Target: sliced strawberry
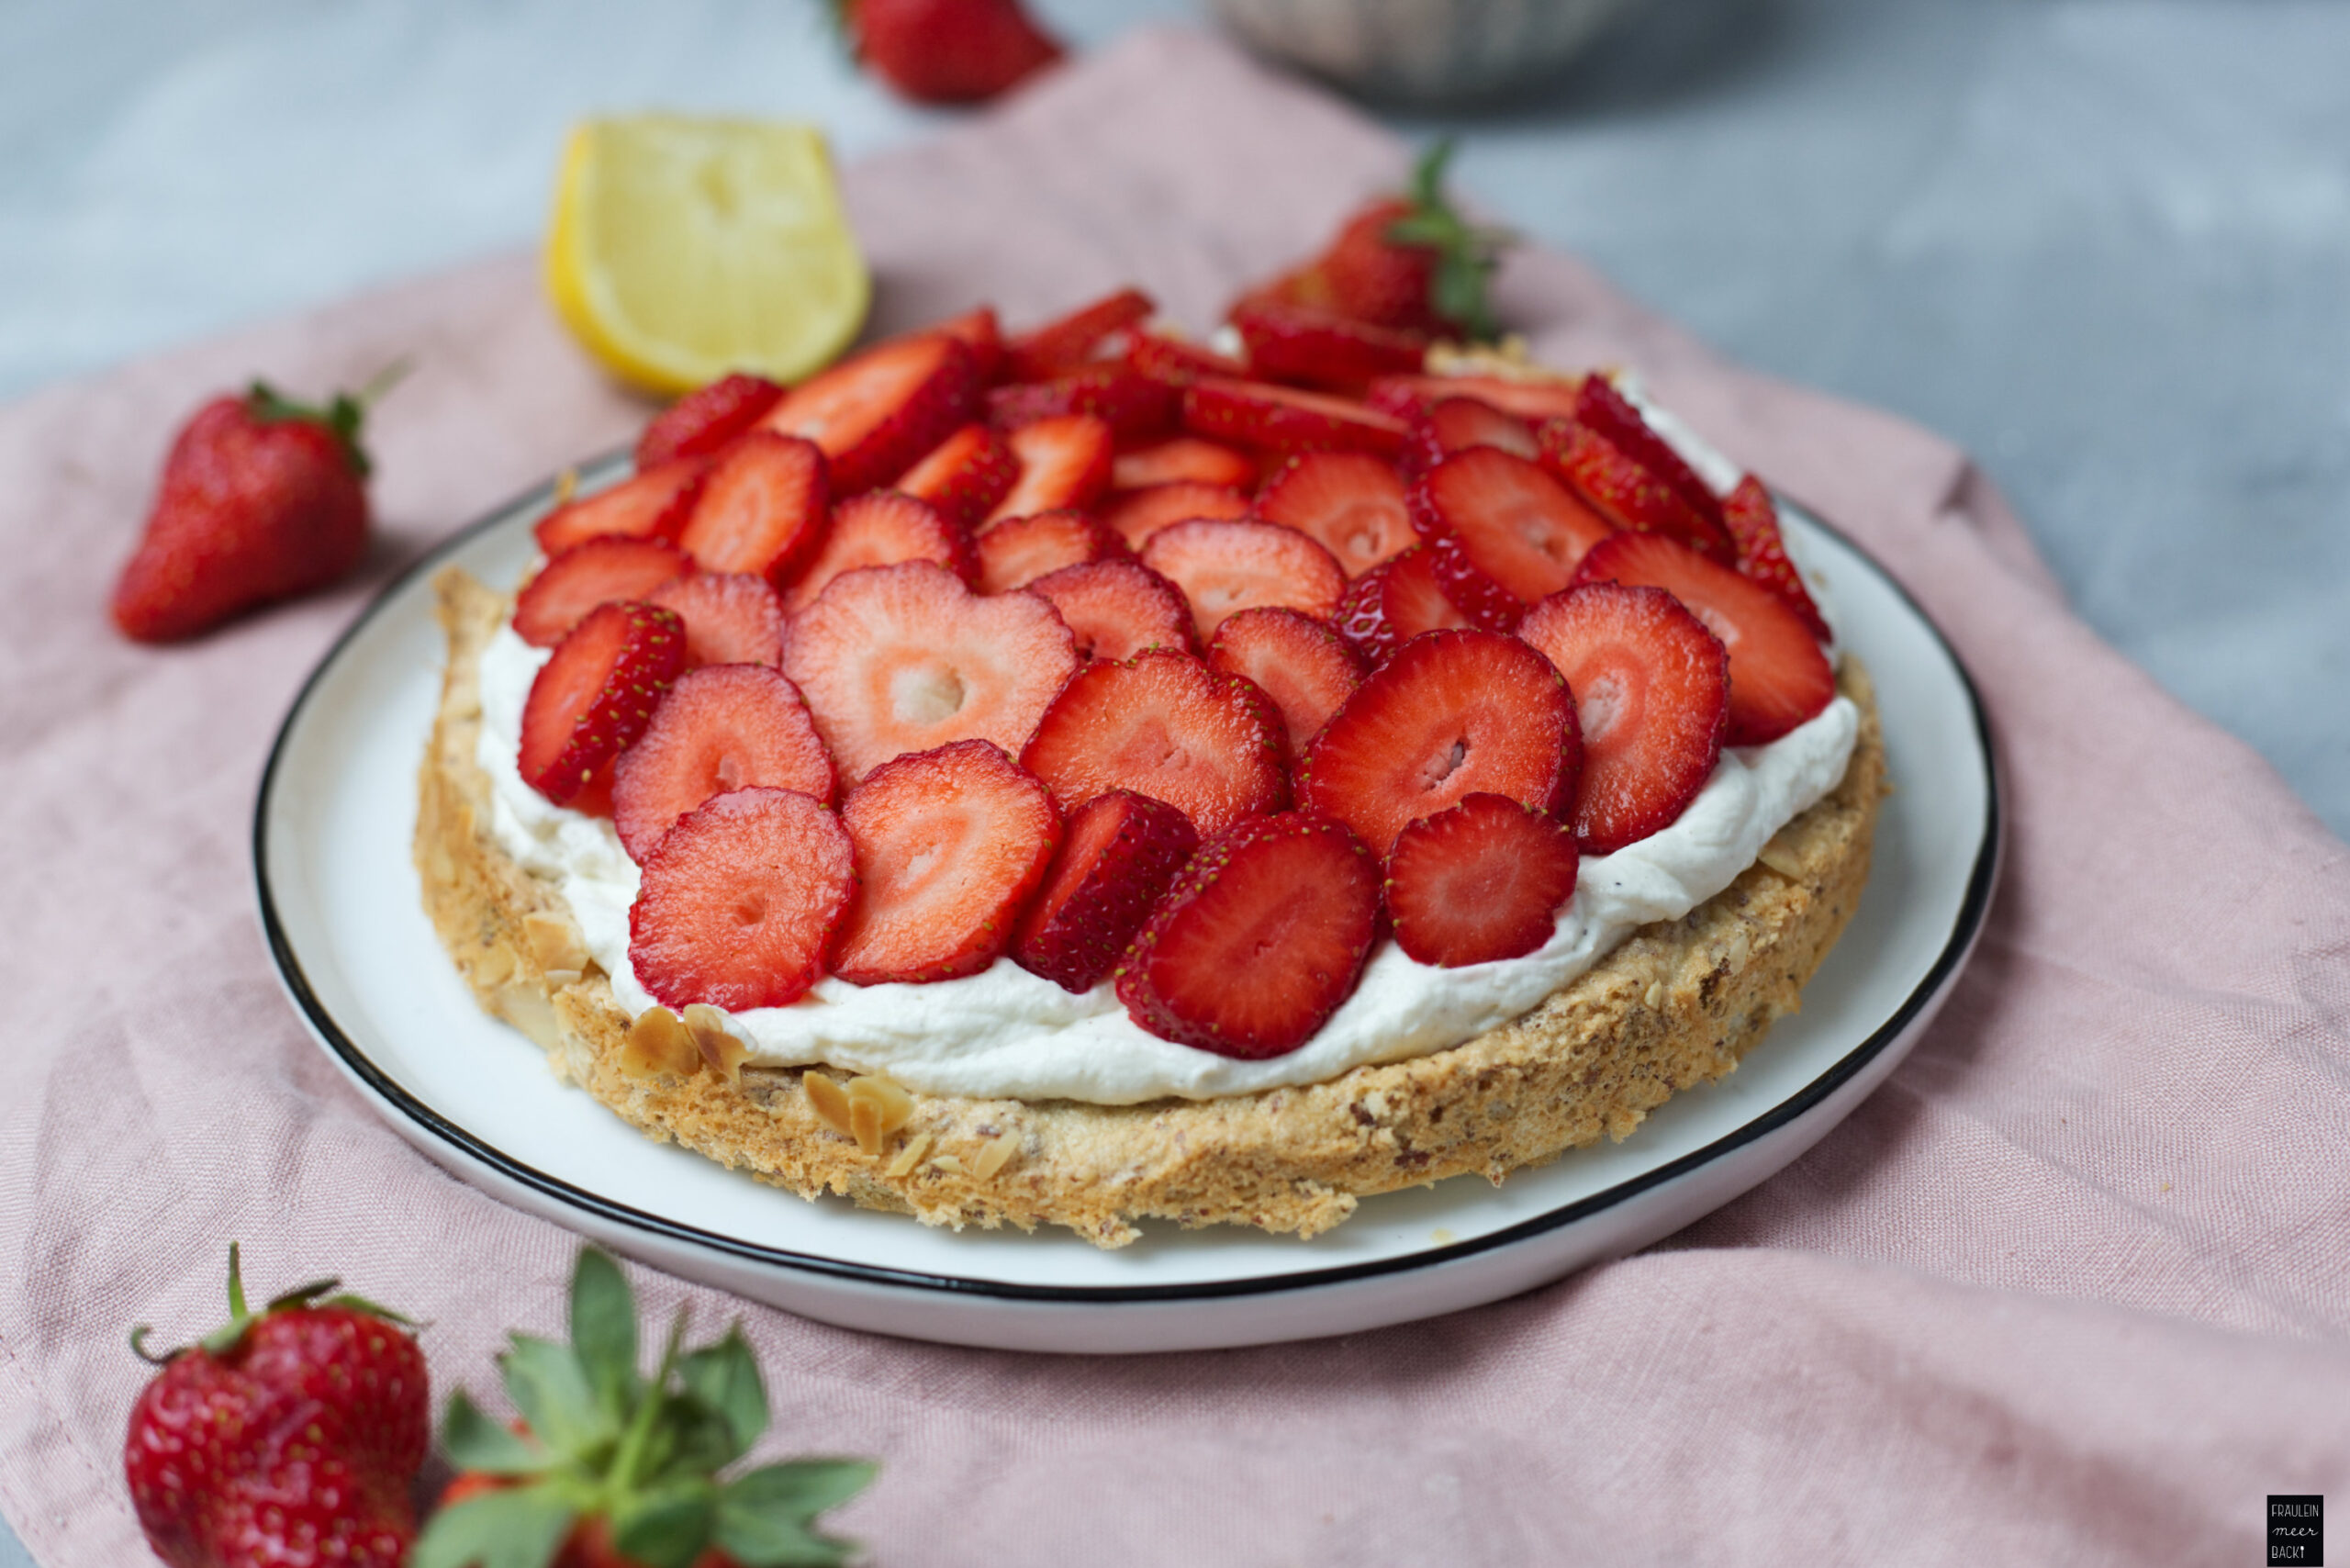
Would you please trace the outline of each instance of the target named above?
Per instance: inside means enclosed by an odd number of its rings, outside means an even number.
[[[1578,421],[1547,420],[1539,432],[1543,465],[1615,527],[1673,538],[1729,566],[1736,561],[1735,543],[1722,523],[1689,507],[1673,488],[1610,442]]]
[[[1512,379],[1496,376],[1465,375],[1454,376],[1404,375],[1381,378],[1369,388],[1365,399],[1371,407],[1407,422],[1420,416],[1438,401],[1450,397],[1471,397],[1531,423],[1551,417],[1573,417],[1583,379],[1570,382]]]
[[[1246,378],[1249,368],[1242,362],[1187,340],[1138,330],[1129,333],[1123,362],[1135,372],[1180,388],[1186,386],[1203,377]]]
[[[677,541],[705,572],[751,572],[779,585],[790,580],[820,539],[826,521],[829,494],[823,456],[811,442],[761,429],[739,439],[712,470]]]
[[[606,804],[610,762],[641,734],[662,694],[683,669],[686,644],[683,625],[674,612],[652,605],[624,602],[596,607],[562,640],[534,679],[521,719],[518,765],[522,779],[558,806]]]
[[[1179,436],[1120,454],[1113,458],[1112,486],[1115,491],[1137,490],[1167,483],[1190,482],[1250,490],[1258,481],[1257,459],[1228,446],[1190,436]]]
[[[1393,461],[1400,453],[1405,430],[1402,421],[1350,399],[1263,382],[1206,377],[1195,382],[1184,394],[1181,417],[1184,427],[1194,434],[1247,447],[1279,451],[1359,450]]]
[[[611,536],[675,540],[691,510],[710,465],[699,459],[685,459],[645,470],[594,494],[562,504],[539,521],[533,531],[542,551],[551,557],[591,538]]]
[[[1228,520],[1247,516],[1251,507],[1248,495],[1235,487],[1177,480],[1107,498],[1101,512],[1103,523],[1131,549],[1138,549],[1153,532],[1174,523],[1197,519]]]
[[[1181,809],[1203,835],[1213,835],[1239,820],[1281,809],[1286,796],[1281,717],[1262,693],[1248,682],[1214,673],[1195,657],[1169,651],[1150,651],[1123,664],[1098,660],[1079,669],[1047,709],[1021,756],[1023,764],[1043,779],[1067,810],[1107,790],[1126,788]]]
[[[858,887],[839,939],[834,971],[851,984],[923,983],[957,978],[986,969],[1005,949],[1022,909],[1040,885],[1061,838],[1061,819],[1044,786],[988,741],[973,739],[897,758],[873,770],[843,801],[842,820],[854,845]]]
[[[683,620],[687,639],[687,668],[730,664],[780,666],[785,623],[781,600],[765,578],[742,573],[697,573],[664,583],[648,596],[648,602],[669,609]]]
[[[1455,548],[1474,566],[1525,603],[1566,587],[1584,552],[1613,532],[1611,526],[1539,465],[1496,448],[1480,445],[1450,455],[1423,475],[1407,492],[1413,521],[1422,537]]]
[[[1125,553],[1116,537],[1090,515],[1082,510],[1060,510],[1012,518],[995,525],[977,540],[978,588],[982,594],[996,595],[1024,587],[1039,577],[1071,566],[1102,560]]]
[[[1764,745],[1820,713],[1836,695],[1833,671],[1811,632],[1776,593],[1670,540],[1654,534],[1626,533],[1616,536],[1586,557],[1577,583],[1609,581],[1662,588],[1683,603],[1718,639],[1727,652],[1729,686],[1726,745]]]
[[[682,818],[648,856],[630,919],[630,959],[640,983],[662,1004],[676,1010],[704,1002],[733,1013],[798,1002],[822,973],[826,958],[856,886],[851,840],[839,818],[811,797],[780,789],[749,788],[721,794]]]
[[[642,864],[677,820],[717,794],[755,785],[790,790],[829,805],[836,790],[834,767],[799,692],[780,672],[765,665],[714,665],[682,674],[660,700],[642,735],[616,761],[612,775],[613,823],[629,855]]]
[[[1130,558],[1112,557],[1058,568],[1026,584],[1027,590],[1050,601],[1071,631],[1080,659],[1124,660],[1152,647],[1188,653],[1194,649],[1192,609],[1179,588],[1159,575]]]
[[[1137,1025],[1161,1037],[1227,1057],[1256,1060],[1284,1054],[1308,1040],[1355,989],[1378,925],[1380,877],[1376,861],[1341,823],[1304,812],[1247,821],[1201,847],[1162,899],[1116,971],[1118,995]]]
[[[1285,608],[1259,607],[1237,612],[1220,624],[1206,657],[1211,669],[1249,678],[1270,698],[1284,718],[1292,757],[1304,757],[1308,744],[1363,678],[1366,666],[1355,648],[1326,623]]]
[[[900,477],[894,488],[926,501],[968,530],[976,527],[1008,494],[1020,474],[1020,460],[999,433],[977,422],[962,426]]]
[[[1522,957],[1542,948],[1556,932],[1558,912],[1574,893],[1580,860],[1574,834],[1553,817],[1499,794],[1472,793],[1443,812],[1409,823],[1399,834],[1387,857],[1385,894],[1397,944],[1410,958],[1423,964],[1452,968]]]
[[[1108,487],[1113,452],[1113,433],[1107,423],[1093,416],[1079,414],[1046,419],[1012,431],[1006,440],[1020,465],[1016,482],[982,521],[980,532],[1010,518],[1057,510],[1090,507]]]
[[[1005,345],[1005,376],[1012,381],[1042,381],[1080,367],[1091,360],[1112,334],[1136,325],[1149,318],[1157,308],[1152,298],[1130,287],[1088,304],[1069,314],[1011,339]]]
[[[975,418],[979,389],[979,369],[970,350],[959,339],[931,331],[878,345],[793,387],[766,418],[761,428],[814,442],[827,459],[833,490],[845,496],[891,482],[954,430]]]
[[[675,547],[656,539],[609,536],[590,539],[550,559],[520,591],[513,618],[514,630],[528,644],[543,649],[556,644],[589,611],[606,602],[643,599],[662,584],[693,570],[692,559]]]
[[[1197,847],[1198,834],[1183,812],[1149,797],[1119,789],[1096,796],[1069,815],[1061,845],[1039,894],[1016,930],[1009,953],[1018,966],[1080,995],[1109,977],[1147,917]]]
[[[945,567],[967,583],[978,578],[978,557],[968,532],[925,502],[897,491],[875,490],[854,496],[834,505],[823,540],[803,570],[784,592],[785,610],[795,614],[814,601],[834,578],[850,570],[924,559]]]
[[[736,372],[685,395],[648,423],[635,448],[635,465],[641,473],[674,459],[711,456],[755,425],[784,396],[781,386],[757,375]]]
[[[1595,581],[1550,597],[1530,610],[1518,635],[1555,665],[1573,691],[1583,748],[1583,767],[1570,817],[1584,854],[1605,855],[1645,837],[1675,821],[1715,772],[1729,713],[1729,661],[1718,639],[1676,599],[1661,589]]]
[[[1194,520],[1169,526],[1151,535],[1137,555],[1143,564],[1162,574],[1181,589],[1192,605],[1200,637],[1211,639],[1225,618],[1239,610],[1266,605],[1287,607],[1325,621],[1334,615],[1346,587],[1344,575],[1326,549],[1303,533],[1273,524],[1242,520]]]
[[[1710,487],[1603,375],[1583,377],[1572,415],[1574,420],[1612,443],[1673,491],[1690,508],[1716,525],[1723,522],[1720,501]]]
[[[980,383],[985,386],[997,380],[1002,369],[1005,351],[999,319],[993,307],[982,306],[957,317],[938,322],[927,330],[957,339],[970,350]]]
[[[1292,457],[1268,480],[1253,509],[1259,519],[1297,530],[1324,544],[1349,577],[1358,577],[1416,543],[1403,482],[1391,464],[1363,453],[1310,452]]]
[[[1383,856],[1405,823],[1445,809],[1472,791],[1503,794],[1534,810],[1559,811],[1572,798],[1579,756],[1574,700],[1555,670],[1529,647],[1511,637],[1477,631],[1439,631],[1415,637],[1364,680],[1312,742],[1297,784],[1301,805],[1344,821],[1376,854]]]
[[[1077,662],[1069,630],[1047,602],[1024,593],[980,599],[946,569],[926,561],[863,569],[837,578],[791,624],[783,667],[808,703],[845,781],[852,783],[891,757],[968,738],[987,739],[1009,749],[1023,745]]]
[[[1832,641],[1832,633],[1785,550],[1775,506],[1768,490],[1752,474],[1745,475],[1723,502],[1725,522],[1738,545],[1740,572],[1778,595],[1822,644]]]
[[[1265,298],[1245,300],[1234,308],[1230,319],[1247,346],[1250,373],[1262,378],[1315,386],[1357,395],[1376,377],[1419,372],[1426,355],[1426,340],[1421,334],[1375,326],[1328,311]]]
[[[1533,429],[1524,420],[1479,399],[1467,397],[1448,397],[1436,401],[1412,421],[1401,464],[1404,473],[1416,476],[1449,454],[1475,446],[1493,446],[1526,459],[1538,459],[1540,449]]]
[[[1445,598],[1457,608],[1473,628],[1497,632],[1513,632],[1524,612],[1525,603],[1484,571],[1470,554],[1460,536],[1447,532],[1427,539],[1419,548],[1427,552],[1430,572]]]
[[[986,397],[988,420],[1001,430],[1013,430],[1044,419],[1070,414],[1091,414],[1105,420],[1120,442],[1140,442],[1164,437],[1175,427],[1180,398],[1179,390],[1113,363],[1088,366],[1044,382],[1015,383],[995,387]]]
[[[1333,618],[1334,627],[1374,665],[1386,662],[1404,643],[1426,631],[1470,628],[1475,624],[1448,596],[1436,572],[1434,554],[1427,545],[1416,545],[1351,583]],[[1488,597],[1508,598],[1496,586]]]

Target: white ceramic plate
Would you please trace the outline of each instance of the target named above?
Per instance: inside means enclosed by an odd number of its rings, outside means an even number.
[[[582,1092],[558,1084],[537,1047],[477,1010],[426,921],[410,855],[417,769],[437,705],[444,644],[433,618],[430,576],[453,563],[493,583],[514,581],[534,552],[528,526],[550,503],[543,487],[460,533],[395,582],[319,664],[285,720],[259,792],[254,845],[262,919],[285,986],[326,1052],[397,1130],[425,1154],[499,1197],[655,1265],[825,1321],[891,1334],[1013,1349],[1080,1352],[1171,1350],[1317,1337],[1418,1318],[1500,1299],[1657,1239],[1748,1190],[1801,1154],[1884,1079],[1927,1025],[1973,946],[1996,879],[2001,838],[1993,761],[1975,690],[1942,637],[1891,578],[1847,541],[1789,508],[1798,550],[1830,578],[1846,639],[1875,676],[1896,793],[1885,802],[1871,879],[1853,923],[1789,1017],[1723,1083],[1674,1096],[1624,1143],[1580,1151],[1495,1187],[1469,1177],[1365,1201],[1349,1223],[1310,1243],[1224,1227],[1191,1233],[1158,1226],[1129,1249],[1105,1253],[1068,1234],[952,1233],[834,1200],[809,1203],[637,1134]]]

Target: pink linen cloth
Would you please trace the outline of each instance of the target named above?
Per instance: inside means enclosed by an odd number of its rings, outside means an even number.
[[[1627,363],[1713,441],[1855,536],[1921,599],[1980,683],[2005,768],[2011,853],[1983,946],[1937,1025],[1886,1087],[1785,1174],[1655,1249],[1500,1305],[1374,1334],[1243,1351],[1094,1361],[934,1348],[816,1325],[636,1270],[652,1309],[744,1319],[770,1378],[777,1451],[864,1451],[885,1461],[879,1483],[834,1519],[886,1563],[2259,1562],[2266,1494],[2350,1492],[2350,857],[2249,750],[2172,700],[2074,619],[2021,529],[1961,453],[1903,422],[1734,369],[1564,256],[1531,252],[1505,269],[1500,305],[1550,363]],[[332,1271],[421,1318],[438,1388],[494,1389],[489,1358],[508,1327],[556,1327],[575,1238],[460,1184],[412,1152],[338,1078],[281,996],[255,923],[248,837],[254,788],[275,727],[306,673],[376,587],[435,540],[562,464],[625,440],[646,410],[608,390],[547,318],[527,257],[494,261],[52,390],[0,410],[0,639],[8,668],[0,745],[14,826],[1,867],[10,1045],[1,1063],[0,1508],[48,1568],[146,1562],[119,1477],[122,1424],[144,1372],[122,1338],[140,1320],[174,1342],[218,1317],[223,1240],[237,1236],[264,1287]],[[991,299],[1018,325],[1130,280],[1201,325],[1238,285],[1308,252],[1355,201],[1400,179],[1407,152],[1351,113],[1195,34],[1141,34],[942,138],[848,171],[853,214],[878,271],[878,332]],[[168,651],[125,644],[102,615],[170,431],[201,398],[258,372],[303,391],[354,383],[401,354],[418,367],[375,420],[383,538],[361,581]]]

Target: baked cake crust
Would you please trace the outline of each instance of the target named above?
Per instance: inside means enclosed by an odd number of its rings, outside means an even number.
[[[1681,919],[1640,927],[1600,964],[1516,1020],[1450,1048],[1399,1063],[1360,1066],[1323,1083],[1201,1102],[1166,1099],[1129,1106],[912,1094],[911,1114],[883,1137],[867,1119],[862,1144],[818,1109],[810,1090],[839,1110],[838,1089],[816,1072],[670,1057],[659,1070],[585,949],[556,889],[516,865],[489,831],[490,780],[478,764],[478,658],[510,609],[505,598],[454,567],[434,580],[450,649],[442,700],[422,767],[415,850],[428,915],[482,1006],[543,1047],[554,1069],[643,1131],[811,1199],[827,1192],[945,1226],[1065,1226],[1104,1249],[1131,1243],[1145,1218],[1193,1226],[1229,1222],[1311,1238],[1348,1219],[1361,1197],[1473,1171],[1494,1181],[1609,1136],[1620,1141],[1673,1092],[1724,1077],[1798,996],[1852,915],[1866,879],[1885,770],[1879,720],[1866,672],[1848,654],[1838,682],[1863,715],[1852,756],[1838,787],[1781,831],[1732,885]]]

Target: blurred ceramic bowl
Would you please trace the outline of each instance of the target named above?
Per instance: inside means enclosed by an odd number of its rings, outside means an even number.
[[[1459,104],[1521,88],[1561,68],[1634,0],[1212,0],[1222,22],[1252,49],[1367,96],[1416,104]]]

